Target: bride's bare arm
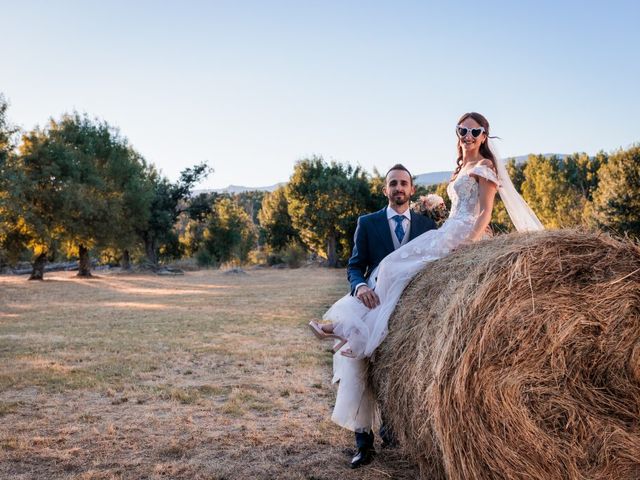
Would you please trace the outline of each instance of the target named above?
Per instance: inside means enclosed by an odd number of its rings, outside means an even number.
[[[488,226],[491,220],[494,201],[497,190],[497,187],[495,183],[481,176],[476,176],[479,183],[479,188],[478,192],[479,198],[479,214],[475,222],[472,230],[469,236],[465,241],[465,243],[473,242],[481,239],[485,233]],[[484,161],[480,164],[483,165]]]

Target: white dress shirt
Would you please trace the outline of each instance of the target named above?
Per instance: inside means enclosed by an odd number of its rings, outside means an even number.
[[[399,242],[395,232],[396,227],[397,223],[393,217],[399,213],[387,206],[386,212],[389,226],[391,233],[391,237],[393,241],[394,249],[396,249],[408,242],[409,238],[411,219],[410,213],[410,209],[408,209],[401,215],[405,217],[402,222],[403,228],[405,233],[402,242]]]

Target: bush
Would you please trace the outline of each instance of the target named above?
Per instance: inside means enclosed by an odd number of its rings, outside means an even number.
[[[172,262],[165,266],[179,269],[185,271],[197,271],[201,268],[196,258],[184,258]]]
[[[273,252],[268,255],[267,260],[267,264],[270,266],[286,263],[284,258],[284,254],[281,250],[277,252]]]
[[[300,243],[294,242],[295,243],[290,243],[282,253],[282,260],[291,268],[298,268],[306,261],[307,257],[307,251]]]
[[[255,265],[264,265],[268,264],[269,255],[267,251],[261,248],[259,248],[249,252],[248,257],[248,263]]]
[[[195,255],[196,262],[200,266],[208,267],[216,265],[216,260],[213,254],[206,249],[202,248],[197,251]]]

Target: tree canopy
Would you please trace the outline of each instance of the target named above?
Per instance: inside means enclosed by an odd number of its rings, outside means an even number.
[[[263,230],[266,243],[275,251],[283,250],[293,241],[298,240],[298,231],[294,228],[289,211],[285,187],[280,187],[264,196],[258,217],[262,231]]]
[[[88,249],[95,246],[105,247],[115,245],[132,236],[135,222],[147,222],[144,193],[140,187],[145,166],[144,161],[113,128],[106,123],[75,113],[50,122],[45,128],[34,130],[23,135],[18,154],[12,157],[7,169],[14,180],[8,192],[14,203],[14,221],[27,241],[27,245],[40,259],[60,245],[71,255],[78,254],[81,258],[80,275],[88,275]]]
[[[597,188],[594,193],[594,203],[593,208],[597,225],[611,231],[621,234],[625,233],[636,238],[640,238],[640,145],[635,145],[627,150],[620,150],[609,156],[607,161],[602,163],[597,173],[599,179]]]
[[[298,162],[287,186],[286,194],[289,204],[289,212],[293,225],[298,231],[301,239],[308,248],[326,258],[328,266],[337,266],[339,253],[343,258],[349,257],[349,247],[358,216],[365,212],[370,196],[370,187],[365,172],[358,167],[332,162],[328,163],[321,157],[315,156]]]

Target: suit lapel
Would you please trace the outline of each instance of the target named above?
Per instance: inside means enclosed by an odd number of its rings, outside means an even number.
[[[410,241],[417,237],[420,233],[418,231],[418,220],[417,218],[418,214],[416,214],[412,209],[410,212],[411,220],[411,222],[409,240]]]
[[[379,210],[375,223],[375,227],[382,241],[383,246],[389,253],[394,251],[394,247],[388,222],[386,214],[386,208],[383,208],[380,212]]]

